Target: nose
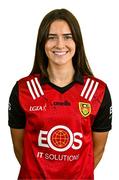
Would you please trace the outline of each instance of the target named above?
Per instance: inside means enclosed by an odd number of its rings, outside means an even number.
[[[64,48],[65,44],[64,39],[61,37],[60,36],[57,40],[56,47],[61,49]]]

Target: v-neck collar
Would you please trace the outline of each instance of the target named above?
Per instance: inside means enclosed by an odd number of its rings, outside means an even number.
[[[61,93],[64,93],[72,87],[75,82],[71,82],[71,83],[63,87],[60,87],[50,82],[48,84],[50,85],[55,89]]]
[[[74,84],[74,83],[78,83],[83,84],[84,82],[83,76],[80,72],[77,76],[75,73],[73,81],[69,84],[63,87],[60,87],[56,85],[51,82],[50,81],[48,77],[41,77],[40,80],[41,85],[48,84],[55,89],[61,93],[63,93],[70,89]]]

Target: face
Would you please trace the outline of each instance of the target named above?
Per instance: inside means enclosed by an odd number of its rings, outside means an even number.
[[[74,56],[76,48],[75,42],[74,42],[70,28],[67,22],[63,20],[55,20],[51,25],[49,31],[48,38],[45,45],[45,52],[48,58],[48,63],[52,64],[51,65],[55,64],[60,65],[68,64],[68,63],[72,64],[72,57]]]

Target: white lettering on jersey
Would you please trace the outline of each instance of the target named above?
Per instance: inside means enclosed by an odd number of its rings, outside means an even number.
[[[9,112],[11,109],[11,103],[9,101],[8,108]]]
[[[50,154],[41,152],[37,152],[36,156],[38,157],[36,158],[45,158],[47,160],[64,161],[71,161],[69,162],[74,161],[75,161],[79,159],[80,155],[79,154],[73,155],[75,154],[70,155],[62,154]]]
[[[46,144],[47,143],[47,136],[44,136],[47,135],[48,131],[42,131],[41,129],[39,134],[39,137],[38,137],[38,145],[42,147],[49,147],[49,145],[48,144]],[[44,142],[44,141],[46,141]],[[46,143],[45,142],[46,142]]]
[[[72,161],[80,159],[79,158],[79,154],[75,155],[69,155],[71,156],[65,155],[61,154],[63,155],[58,154],[60,155],[54,154],[50,154],[46,153],[45,156],[46,159],[54,160],[59,161]]]
[[[49,132],[47,131],[40,130],[38,138],[38,146],[43,147],[50,148],[54,150],[59,152],[63,152],[67,150],[71,147],[73,149],[77,150],[81,148],[82,146],[82,141],[81,139],[83,138],[83,134],[79,132],[72,133],[70,129],[68,127],[60,125],[53,127]]]
[[[43,106],[39,105],[41,106],[31,106],[29,107],[29,111],[46,111],[47,104],[46,106],[46,104]]]
[[[112,105],[110,108],[110,114],[112,114]]]
[[[38,152],[37,154],[37,158],[42,158],[43,156],[43,152]]]
[[[73,143],[72,148],[76,150],[81,148],[82,144],[82,140],[81,139],[77,139],[76,136],[80,138],[84,137],[83,136],[82,133],[76,132],[75,134],[74,132],[74,137],[75,141],[74,142],[78,143],[78,146],[75,146]]]

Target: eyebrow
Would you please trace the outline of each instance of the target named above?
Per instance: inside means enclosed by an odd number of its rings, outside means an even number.
[[[53,33],[49,33],[48,36],[57,36],[57,34]],[[61,35],[65,36],[70,35],[72,36],[72,33],[65,33]]]

